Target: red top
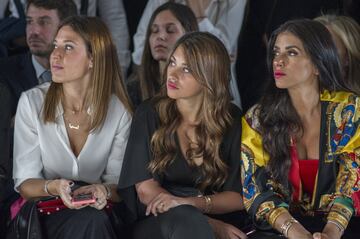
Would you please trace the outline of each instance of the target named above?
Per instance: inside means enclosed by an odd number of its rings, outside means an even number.
[[[292,198],[294,202],[301,200],[300,195],[301,190],[306,192],[312,196],[315,185],[316,173],[317,175],[319,160],[299,160],[295,144],[293,141],[290,148],[291,164],[288,176],[293,188]]]
[[[319,160],[299,160],[299,166],[300,176],[302,184],[303,191],[307,192],[310,196],[312,196],[314,189],[317,171],[318,171],[318,166]]]

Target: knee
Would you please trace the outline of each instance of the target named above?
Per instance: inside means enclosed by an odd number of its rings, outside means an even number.
[[[192,206],[188,205],[184,205],[173,208],[164,214],[158,216],[158,218],[161,228],[162,233],[165,235],[165,238],[182,238],[175,235],[187,235],[190,230],[193,235],[203,235],[211,234],[212,230],[207,220],[206,216],[201,213],[198,209]],[[203,238],[202,236],[198,238]]]

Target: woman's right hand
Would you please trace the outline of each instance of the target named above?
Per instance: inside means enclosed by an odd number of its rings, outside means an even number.
[[[74,184],[74,182],[66,179],[57,179],[55,180],[51,180],[48,184],[47,186],[48,190],[51,194],[58,195],[59,195],[63,202],[65,206],[71,209],[75,209],[80,207],[72,204],[71,199],[72,199],[71,192],[71,188]]]

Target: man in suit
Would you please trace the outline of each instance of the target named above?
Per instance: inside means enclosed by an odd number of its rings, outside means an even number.
[[[77,14],[76,6],[73,1],[63,0],[29,0],[26,12],[26,19],[27,23],[26,28],[26,39],[30,52],[25,54],[17,55],[0,61],[0,71],[1,73],[0,80],[7,84],[11,92],[13,104],[12,114],[15,113],[17,102],[22,92],[31,88],[37,85],[51,80],[51,75],[49,69],[49,57],[52,51],[53,41],[59,25],[62,20],[69,16]]]

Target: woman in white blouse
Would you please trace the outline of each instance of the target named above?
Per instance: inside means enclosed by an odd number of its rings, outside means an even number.
[[[237,47],[237,42],[241,27],[244,15],[246,0],[152,0],[147,3],[141,19],[138,26],[136,34],[134,36],[134,51],[132,54],[132,60],[137,65],[141,65],[141,58],[144,46],[146,30],[151,16],[157,7],[169,1],[172,1],[189,6],[193,11],[198,21],[200,31],[209,32],[218,37],[223,43],[227,49],[232,59],[232,68],[234,68],[234,63],[236,59]],[[230,83],[230,90],[235,104],[240,105],[240,96],[237,87],[236,78],[234,69],[232,69],[232,79]]]
[[[115,188],[118,181],[128,137],[131,120],[131,106],[122,82],[116,51],[110,34],[105,24],[96,18],[72,17],[62,23],[54,40],[54,49],[50,58],[52,77],[53,82],[41,85],[22,94],[18,106],[15,123],[14,148],[14,173],[15,189],[19,191],[23,198],[30,199],[46,196],[59,196],[67,208],[49,216],[45,216],[42,225],[46,236],[54,238],[115,238],[114,232],[109,221],[104,219],[107,214],[102,210],[106,205],[108,199],[116,203],[120,200]],[[77,194],[90,194],[96,198],[96,202],[88,204],[74,204],[72,200]],[[75,180],[88,184],[75,190],[70,190]]]

